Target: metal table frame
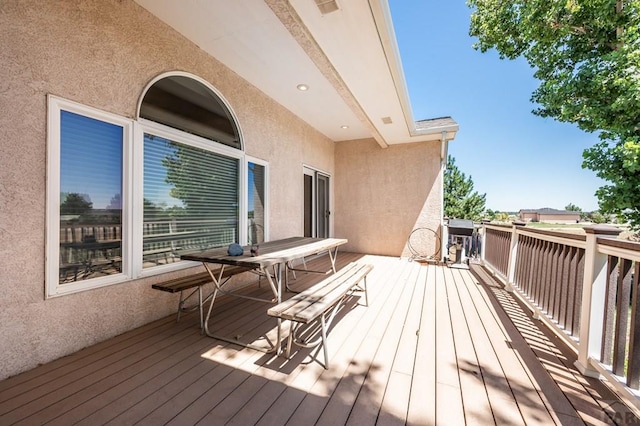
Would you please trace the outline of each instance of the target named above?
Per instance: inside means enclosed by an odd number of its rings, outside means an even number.
[[[181,255],[182,260],[201,261],[213,280],[214,290],[208,298],[210,302],[204,322],[204,332],[207,336],[231,343],[268,353],[276,351],[280,355],[282,339],[281,319],[277,318],[277,340],[275,344],[268,340],[269,347],[264,347],[240,341],[239,338],[224,336],[212,333],[209,328],[209,321],[217,295],[224,294],[269,303],[278,303],[282,301],[283,288],[289,290],[287,278],[287,270],[297,271],[291,266],[294,260],[301,259],[328,251],[331,263],[331,271],[313,271],[304,269],[304,271],[316,273],[336,273],[335,262],[339,245],[347,243],[347,239],[325,238],[293,237],[285,239],[261,243],[258,256],[249,256],[250,246],[245,246],[243,256],[229,256],[226,247],[189,254]],[[266,278],[273,294],[273,298],[266,299],[236,293],[246,286],[229,291],[224,286],[229,282],[223,278],[224,266],[239,266],[247,268]],[[221,265],[220,270],[214,271],[211,265]],[[283,284],[283,271],[284,273],[284,287]]]

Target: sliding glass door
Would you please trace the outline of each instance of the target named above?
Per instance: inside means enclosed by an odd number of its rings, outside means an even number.
[[[330,216],[331,212],[330,205],[330,177],[329,175],[305,166],[304,171],[304,236],[313,237],[320,237],[324,238],[329,237],[330,231]]]

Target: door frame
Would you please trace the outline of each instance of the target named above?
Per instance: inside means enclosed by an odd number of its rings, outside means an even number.
[[[318,179],[326,180],[326,187],[325,202],[327,206],[325,220],[326,233],[321,237],[328,237],[332,235],[332,206],[331,202],[332,188],[332,183],[331,174],[325,171],[307,165],[303,165],[303,179],[307,176],[311,176],[311,231],[312,237],[319,237],[319,224],[318,220],[320,215],[318,211]],[[305,230],[305,221],[307,217],[306,204],[307,200],[306,185],[303,181],[303,198],[302,221],[302,231],[304,236]]]

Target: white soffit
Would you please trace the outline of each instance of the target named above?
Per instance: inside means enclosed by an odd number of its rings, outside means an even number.
[[[380,37],[392,37],[395,43],[392,27],[381,29],[392,33],[379,34],[372,8],[382,9],[377,12],[388,13],[386,0],[381,2],[374,0],[370,7],[369,0],[338,0],[340,10],[322,15],[313,0],[289,0],[300,17],[367,115],[369,119],[387,143],[408,142],[410,138],[406,117],[411,115],[410,111],[405,115],[385,51]],[[405,90],[404,76],[400,76],[401,90]]]
[[[288,4],[299,17],[301,22],[327,58],[366,117],[356,114],[322,73],[286,27],[263,0],[134,0],[139,4],[262,91],[332,140],[337,141],[375,137],[381,145],[435,139],[441,135],[416,134],[386,0],[337,0],[338,10],[322,15],[315,0],[270,1],[280,6]],[[309,85],[309,90],[302,92],[295,87],[302,83]],[[372,134],[373,126],[378,134]]]
[[[371,137],[370,133],[352,112],[263,0],[135,0],[139,4],[262,91],[334,141]],[[301,83],[307,84],[310,90],[303,92],[297,90],[296,86]],[[343,124],[349,128],[343,129]]]

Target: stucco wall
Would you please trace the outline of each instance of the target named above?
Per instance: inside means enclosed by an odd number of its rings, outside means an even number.
[[[46,148],[46,94],[52,94],[129,118],[135,118],[137,102],[146,83],[163,72],[178,70],[194,74],[208,81],[225,97],[239,120],[247,154],[270,161],[270,236],[275,239],[302,233],[302,164],[308,164],[333,173],[334,144],[279,105],[130,0],[60,1],[5,1],[0,3],[0,219],[0,255],[3,263],[0,272],[0,379],[17,373],[174,312],[177,300],[169,295],[150,289],[151,278],[51,299],[44,300]]]
[[[346,250],[376,254],[399,256],[412,256],[407,247],[407,241],[413,229],[424,227],[439,232],[441,216],[440,146],[439,142],[405,144],[382,149],[373,139],[336,143],[336,178],[335,235],[349,240]]]

